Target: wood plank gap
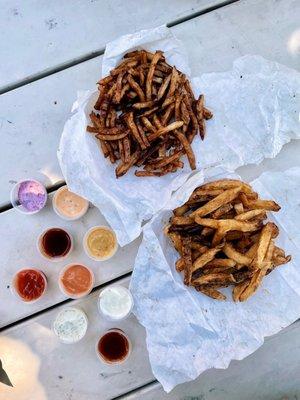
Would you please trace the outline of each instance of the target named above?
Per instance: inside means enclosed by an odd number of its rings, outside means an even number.
[[[147,383],[141,386],[127,392],[119,396],[113,398],[110,400],[119,400],[126,399],[128,395],[129,396],[134,395],[134,394],[139,392],[145,389],[149,389],[148,388],[152,389],[152,386],[160,385],[158,381],[156,380],[152,380]]]
[[[46,308],[42,310],[36,312],[26,317],[22,318],[19,320],[11,323],[7,325],[0,328],[0,333],[17,326],[31,319],[39,316],[44,313],[63,305],[66,305],[79,300],[77,299],[73,299],[69,298],[65,300],[64,300]],[[92,290],[90,294],[93,293],[98,290],[115,283],[122,279],[123,279],[127,278],[131,276],[132,272],[128,272],[128,273],[122,275],[97,286],[95,286]]]
[[[52,75],[77,65],[95,58],[100,56],[104,54],[105,48],[101,48],[98,50],[94,51],[61,64],[32,75],[26,78],[0,88],[0,95],[16,89]],[[214,6],[208,7],[197,12],[197,11],[184,17],[177,19],[166,24],[166,26],[170,28],[195,18],[236,2],[241,0],[228,0]]]
[[[239,0],[228,0],[219,4],[209,7],[206,8],[197,12],[195,12],[186,16],[173,21],[169,23],[168,22],[166,26],[170,28],[198,17],[226,6],[241,1]]]

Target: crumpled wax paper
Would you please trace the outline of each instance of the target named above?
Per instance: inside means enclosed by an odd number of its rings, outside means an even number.
[[[265,157],[274,157],[280,150],[283,144],[292,139],[300,136],[298,121],[300,89],[300,74],[283,66],[256,56],[246,56],[235,61],[232,71],[206,74],[192,80],[195,93],[205,93],[207,106],[214,112],[214,118],[207,122],[207,136],[203,143],[198,136],[193,143],[198,168],[221,164],[231,169],[249,163],[258,163]],[[137,178],[134,174],[134,168],[121,178],[115,179],[115,167],[102,155],[96,139],[86,132],[86,126],[89,122],[89,116],[97,97],[96,84],[94,89],[78,93],[78,97],[72,108],[73,114],[66,123],[62,134],[58,152],[58,157],[63,174],[71,190],[86,198],[99,208],[111,227],[115,230],[119,244],[123,246],[139,236],[143,222],[149,219],[167,204],[173,191],[179,188],[191,174],[187,159],[183,169],[163,177]],[[163,26],[155,29],[141,31],[130,35],[126,35],[108,44],[102,62],[102,76],[106,76],[112,68],[116,66],[126,51],[143,48],[152,51],[159,49],[164,51],[167,61],[189,76],[190,72],[184,48],[167,27]]]
[[[277,268],[263,280],[262,284],[254,296],[244,303],[234,303],[231,298],[231,288],[222,290],[227,296],[227,301],[222,302],[211,299],[184,285],[180,274],[176,272],[174,263],[179,256],[163,232],[163,228],[171,215],[171,210],[186,201],[193,190],[203,182],[223,178],[239,177],[218,168],[214,168],[197,173],[187,181],[173,196],[167,207],[151,220],[143,229],[143,240],[138,252],[130,286],[135,302],[134,312],[141,324],[147,329],[147,346],[153,373],[168,393],[178,384],[195,379],[204,371],[211,368],[227,368],[232,359],[240,360],[253,352],[263,344],[264,337],[274,334],[290,324],[300,317],[300,215],[299,211],[300,197],[300,168],[293,168],[284,172],[267,172],[251,183],[253,187],[263,198],[273,199],[281,205],[281,211],[277,213],[268,213],[269,219],[274,221],[280,228],[280,234],[275,242],[292,256],[292,262]]]

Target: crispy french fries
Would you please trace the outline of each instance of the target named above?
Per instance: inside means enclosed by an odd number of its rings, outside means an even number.
[[[125,54],[119,65],[110,71],[110,75],[99,81],[99,96],[93,108],[97,111],[90,114],[91,125],[86,128],[99,141],[104,157],[108,158],[112,163],[119,162],[116,168],[116,177],[118,178],[125,174],[134,166],[143,168],[135,171],[135,176],[142,177],[150,177],[161,176],[175,172],[184,165],[180,159],[186,154],[191,169],[196,169],[196,158],[192,148],[192,142],[199,128],[200,137],[204,138],[205,132],[205,120],[212,118],[212,113],[205,107],[203,94],[196,100],[188,80],[182,72],[166,63],[162,50],[154,53],[143,50],[137,50]]]
[[[217,300],[226,300],[226,296],[219,290],[225,287],[233,285],[232,297],[235,302],[243,302],[250,298],[258,289],[266,275],[270,273],[278,266],[287,263],[291,260],[291,256],[286,256],[284,251],[275,245],[274,241],[279,232],[278,227],[272,222],[264,223],[267,211],[281,209],[274,201],[266,200],[260,200],[257,193],[253,192],[249,185],[238,180],[226,179],[204,184],[193,191],[186,203],[176,208],[165,231],[172,241],[175,248],[180,256],[176,263],[176,270],[184,273],[184,283],[193,287],[202,294]]]

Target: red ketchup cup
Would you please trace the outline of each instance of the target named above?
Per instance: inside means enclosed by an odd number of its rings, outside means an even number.
[[[26,303],[31,303],[35,302],[41,298],[44,294],[46,290],[47,286],[47,279],[43,272],[39,270],[31,268],[26,268],[18,271],[14,276],[12,284],[12,289],[15,295],[19,298]]]

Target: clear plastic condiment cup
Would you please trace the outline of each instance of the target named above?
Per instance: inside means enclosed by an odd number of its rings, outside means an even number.
[[[27,178],[29,179],[24,179],[16,183],[12,188],[10,194],[10,200],[13,207],[19,212],[23,214],[30,215],[36,214],[44,208],[46,204],[48,195],[45,186],[40,182],[34,179],[33,179]],[[31,211],[27,209],[19,202],[19,198],[18,193],[19,195],[19,189],[22,183],[26,182],[28,181],[36,183],[41,186],[42,190],[43,188],[45,198],[40,208],[36,210],[32,211]]]
[[[107,321],[120,321],[124,320],[129,317],[132,311],[134,305],[134,301],[131,293],[130,290],[125,287],[121,285],[112,285],[100,291],[97,304],[100,315],[104,317]],[[128,310],[124,315],[120,316],[114,316],[108,312],[105,311],[104,307],[101,307],[101,298],[102,300],[104,295],[112,289],[116,289],[118,290],[119,288],[127,294],[130,300],[131,304],[130,308]]]
[[[122,330],[118,328],[112,328],[103,333],[99,338],[96,344],[95,349],[98,359],[103,363],[107,365],[119,365],[123,364],[128,361],[129,358],[132,352],[132,345],[131,341],[126,333]],[[112,361],[108,360],[100,354],[99,349],[98,351],[98,346],[101,340],[106,334],[111,333],[111,332],[115,332],[125,337],[128,343],[128,351],[125,357],[120,360]]]
[[[83,246],[86,254],[92,259],[96,261],[105,261],[113,257],[117,251],[118,247],[118,244],[116,236],[114,231],[110,228],[106,226],[94,226],[89,229],[84,236],[83,241]],[[111,232],[114,238],[114,246],[110,254],[104,257],[97,257],[93,255],[90,251],[88,247],[88,239],[91,233],[98,229],[102,229]]]
[[[72,235],[65,229],[60,227],[50,227],[46,229],[39,235],[39,236],[36,243],[38,251],[41,255],[43,257],[47,260],[53,262],[59,262],[67,258],[71,253],[73,251],[74,243]],[[70,247],[67,253],[61,256],[56,256],[52,257],[46,254],[42,244],[42,240],[46,232],[50,231],[52,229],[60,229],[66,232],[68,235],[70,239]]]
[[[56,316],[53,322],[52,323],[52,329],[54,333],[62,343],[67,344],[72,344],[77,343],[82,340],[85,336],[88,328],[88,322],[89,324],[88,318],[86,314],[81,308],[75,307],[65,307],[67,308],[63,308]],[[55,327],[55,324],[57,320],[59,315],[66,311],[67,310],[75,310],[81,314],[85,321],[85,329],[82,336],[79,338],[75,340],[67,340],[60,337]]]
[[[63,190],[68,189],[67,185],[66,185],[64,186],[63,186],[56,191],[52,199],[52,203],[53,209],[58,216],[65,220],[72,221],[77,220],[84,216],[86,213],[89,207],[89,203],[85,198],[84,200],[86,201],[86,205],[82,210],[80,213],[73,217],[69,217],[60,212],[56,205],[56,202],[59,195]]]
[[[13,279],[11,283],[11,292],[20,300],[25,304],[32,304],[38,301],[44,296],[47,289],[47,286],[48,284],[46,275],[41,270],[31,267],[26,267],[28,268],[24,268],[20,269],[14,274]],[[27,270],[32,270],[36,271],[41,274],[42,278],[43,276],[44,282],[45,284],[44,289],[40,296],[38,298],[31,300],[26,300],[19,294],[17,289],[16,288],[16,281],[19,273],[20,273]]]
[[[66,265],[60,272],[58,281],[59,287],[62,293],[66,296],[72,299],[78,299],[83,297],[89,294],[92,290],[94,286],[95,280],[94,274],[92,270],[88,267],[85,265],[81,263],[73,263]],[[75,266],[78,265],[82,266],[88,270],[90,272],[92,280],[91,279],[91,284],[88,290],[77,295],[68,292],[62,283],[62,279],[65,272],[72,266]]]

